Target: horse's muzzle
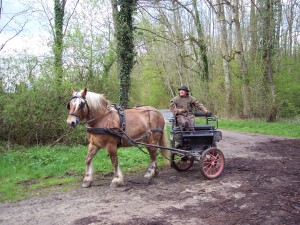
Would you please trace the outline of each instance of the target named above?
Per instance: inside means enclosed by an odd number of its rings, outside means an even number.
[[[68,125],[74,128],[79,124],[79,119],[80,121],[79,117],[73,117],[75,116],[72,117],[67,119],[67,121]]]

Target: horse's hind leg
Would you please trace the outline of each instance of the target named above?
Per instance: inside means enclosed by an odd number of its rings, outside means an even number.
[[[109,154],[111,161],[112,164],[114,169],[114,176],[110,186],[114,188],[119,186],[124,185],[124,178],[121,170],[118,163],[117,150],[117,146],[111,145],[107,146],[106,147],[106,148]]]
[[[146,148],[148,149],[150,156],[150,163],[148,167],[144,176],[147,180],[151,181],[153,177],[157,175],[158,173],[158,168],[156,160],[156,148],[150,147]]]
[[[95,156],[99,149],[99,148],[91,144],[89,144],[88,149],[88,153],[86,157],[86,169],[85,176],[83,180],[82,187],[86,188],[91,186],[91,184],[93,180],[92,161],[93,157]]]

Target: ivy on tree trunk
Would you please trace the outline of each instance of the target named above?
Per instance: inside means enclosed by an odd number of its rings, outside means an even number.
[[[134,64],[135,51],[134,50],[134,36],[133,15],[136,9],[137,0],[112,0],[114,21],[115,23],[115,30],[117,42],[117,51],[119,79],[119,87],[120,91],[119,96],[120,105],[124,107],[128,107],[129,100],[129,96],[131,84],[131,79],[130,75]]]
[[[64,13],[66,0],[55,0],[54,3],[55,20],[54,21],[54,44],[53,48],[54,56],[54,63],[55,75],[57,83],[60,84],[62,80],[63,66],[62,60],[63,44],[63,29]]]

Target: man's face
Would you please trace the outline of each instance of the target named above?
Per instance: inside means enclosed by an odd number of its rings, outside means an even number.
[[[187,95],[187,91],[183,90],[179,90],[179,95],[182,96],[186,96]]]

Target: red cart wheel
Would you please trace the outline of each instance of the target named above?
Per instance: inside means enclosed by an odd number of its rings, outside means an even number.
[[[209,148],[203,152],[200,161],[200,168],[202,175],[208,179],[213,179],[219,177],[222,172],[224,168],[225,163],[225,159],[223,154],[220,149],[214,148]]]
[[[171,166],[175,169],[180,172],[187,171],[189,169],[190,169],[194,162],[194,158],[192,156],[188,156],[180,153],[175,153],[171,152]],[[178,149],[179,149],[182,147],[180,146],[175,147]]]

